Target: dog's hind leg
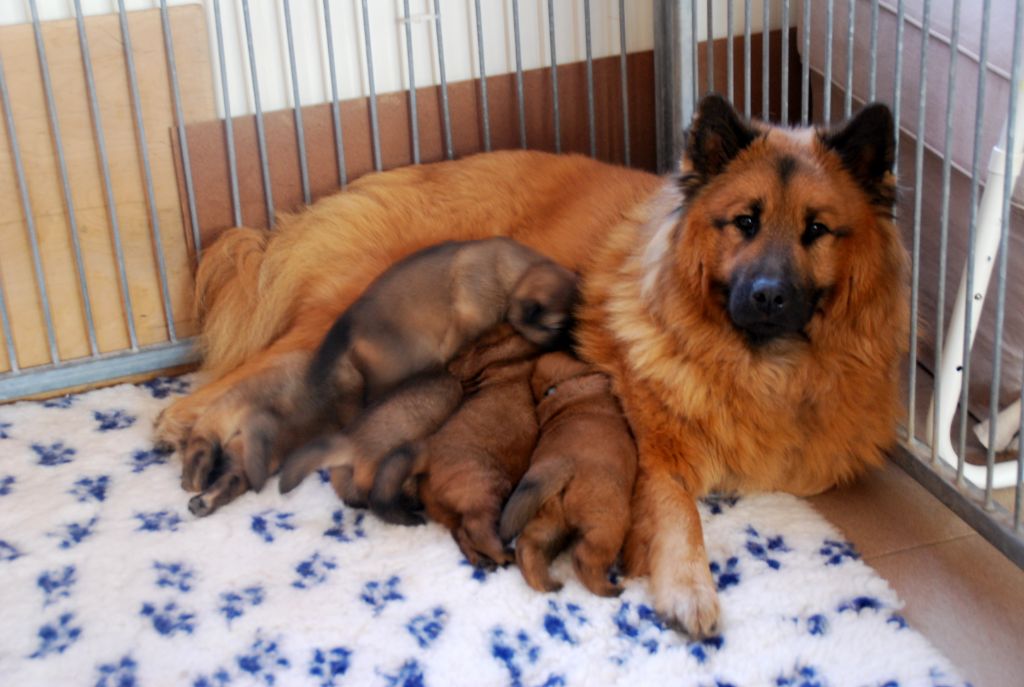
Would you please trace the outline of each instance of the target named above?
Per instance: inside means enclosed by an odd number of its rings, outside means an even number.
[[[462,521],[458,529],[453,533],[464,554],[473,562],[472,554],[476,554],[478,558],[482,556],[499,566],[503,566],[513,561],[513,557],[502,543],[497,531],[499,512],[497,507],[484,507],[462,512]]]
[[[609,578],[609,571],[619,553],[625,534],[625,527],[607,526],[604,522],[579,533],[579,537],[573,545],[572,556],[575,570],[582,583],[594,594],[607,597],[618,596],[622,591],[621,587],[611,582]]]
[[[516,559],[526,583],[534,589],[544,592],[560,591],[562,584],[551,577],[549,568],[551,563],[564,546],[568,538],[568,532],[561,517],[557,512],[559,506],[554,502],[549,502],[524,528],[516,541],[515,550]]]
[[[410,476],[422,470],[422,466],[427,460],[421,448],[408,445],[404,445],[393,451],[381,461],[380,466],[375,476],[369,496],[369,506],[376,515],[387,522],[403,525],[422,525],[425,519],[411,508],[412,504],[407,503],[404,497],[403,485]]]

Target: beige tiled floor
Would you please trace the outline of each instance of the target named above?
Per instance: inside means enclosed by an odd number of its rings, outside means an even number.
[[[810,499],[811,504],[846,535],[857,547],[866,562],[887,579],[906,603],[904,616],[960,669],[976,687],[1007,687],[1024,685],[1024,573],[897,467],[888,466],[855,484]]]

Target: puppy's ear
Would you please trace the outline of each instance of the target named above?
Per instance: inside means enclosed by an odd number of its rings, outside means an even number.
[[[755,140],[758,132],[741,120],[729,102],[717,94],[710,94],[702,99],[686,137],[683,164],[684,171],[683,186],[688,193],[696,190],[713,177],[721,173],[738,154]]]
[[[822,133],[820,137],[823,144],[838,155],[844,166],[861,186],[871,194],[876,203],[891,208],[895,200],[893,180],[891,174],[894,165],[895,145],[895,127],[893,117],[888,107],[880,103],[873,103],[860,110],[851,120],[833,131]]]

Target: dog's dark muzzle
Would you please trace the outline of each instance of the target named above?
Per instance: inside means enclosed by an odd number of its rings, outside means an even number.
[[[814,308],[814,297],[786,275],[759,272],[741,276],[731,285],[728,306],[729,315],[734,325],[755,342],[763,342],[783,335],[799,333],[804,329],[813,314]]]

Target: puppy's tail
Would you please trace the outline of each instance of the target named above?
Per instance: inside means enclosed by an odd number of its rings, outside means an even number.
[[[333,468],[351,465],[353,461],[353,444],[345,434],[338,433],[333,435],[316,439],[308,443],[286,459],[281,470],[279,485],[280,494],[288,493],[294,489],[310,474],[319,468]]]
[[[415,512],[418,506],[416,497],[406,487],[407,481],[424,473],[427,466],[426,452],[414,444],[404,444],[386,456],[378,469],[369,498],[370,509],[379,517],[387,522],[408,526],[423,524],[424,520],[420,514]]]
[[[502,541],[507,543],[517,536],[545,502],[563,490],[574,474],[574,461],[562,458],[547,460],[530,467],[510,497],[503,510],[499,528],[499,533]]]

